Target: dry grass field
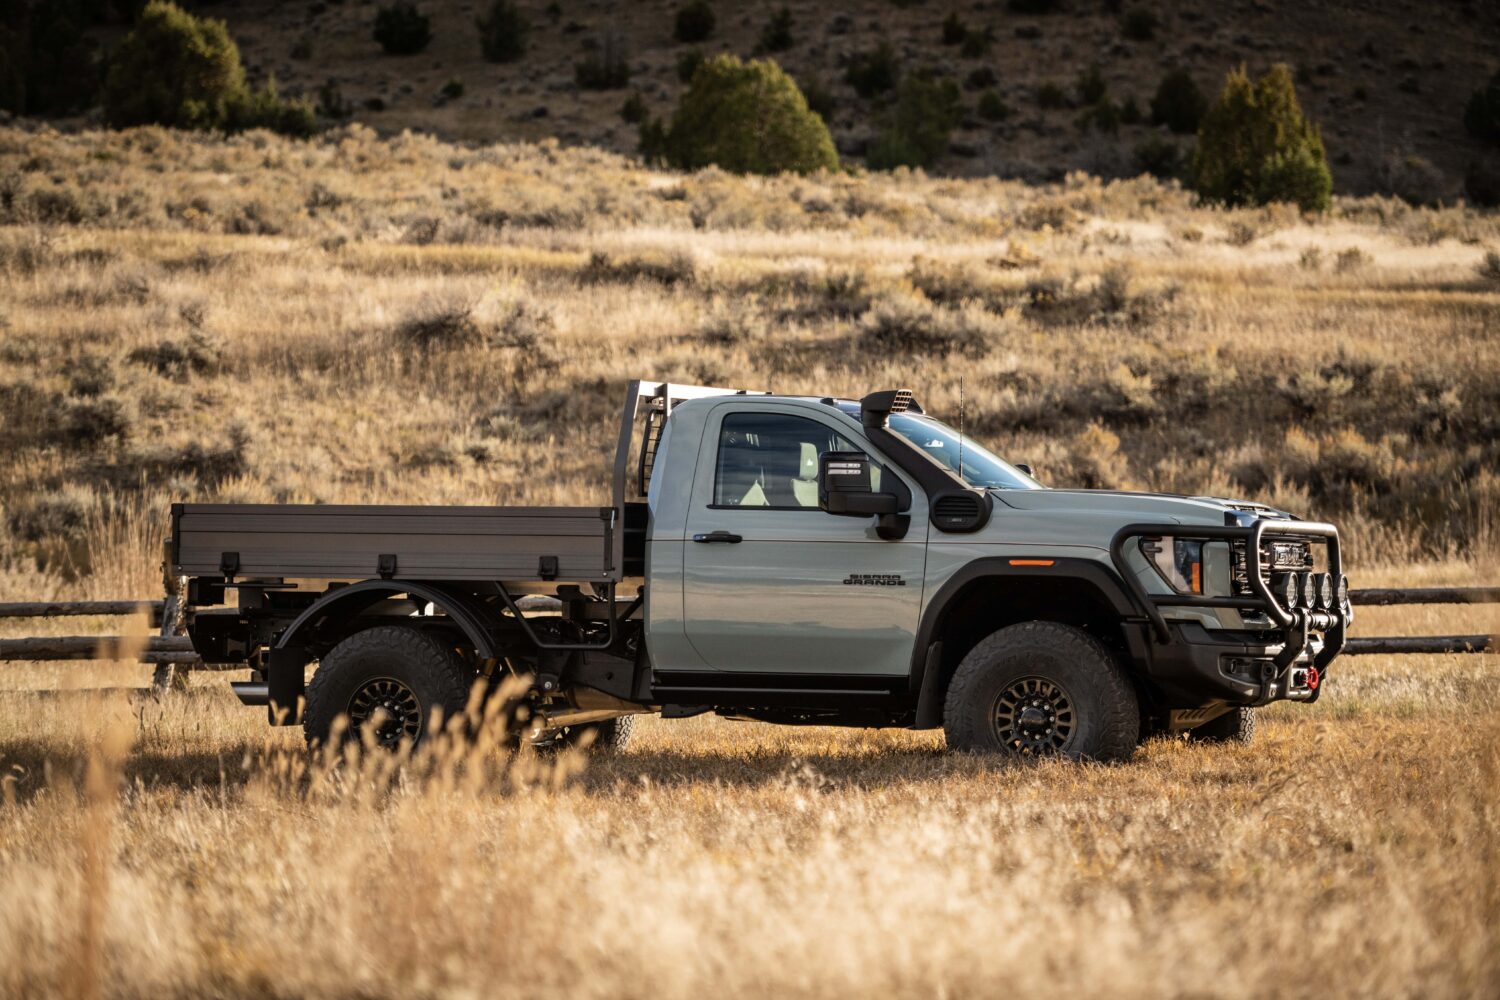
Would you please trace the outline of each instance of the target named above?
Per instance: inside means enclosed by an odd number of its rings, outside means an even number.
[[[938,415],[956,418],[962,385],[968,427],[1051,483],[1249,495],[1344,526],[1356,585],[1500,583],[1500,259],[1496,216],[1343,198],[1328,217],[1201,209],[1175,187],[1074,177],[1051,187],[906,175],[758,179],[649,172],[606,153],[541,145],[465,147],[351,127],[320,141],[0,130],[0,599],[152,595],[166,503],[175,499],[583,503],[602,494],[620,381],[633,375],[845,394],[906,384]],[[98,688],[142,683],[145,667],[0,665],[0,992],[6,995],[587,996],[937,995],[1494,996],[1500,986],[1500,663],[1494,655],[1343,659],[1318,705],[1267,709],[1254,746],[1207,748],[1154,740],[1126,766],[1018,765],[945,755],[937,734],[780,728],[715,720],[648,721],[630,750],[613,760],[449,753],[407,764],[384,758],[334,767],[304,754],[296,731],[268,729],[209,675],[162,702]],[[1362,609],[1356,635],[1500,631],[1486,608]],[[118,621],[6,622],[4,635],[118,629]]]

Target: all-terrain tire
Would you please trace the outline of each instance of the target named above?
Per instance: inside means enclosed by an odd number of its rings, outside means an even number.
[[[961,661],[950,683],[945,701],[944,727],[949,749],[1026,756],[1055,753],[1077,760],[1115,761],[1129,758],[1136,748],[1140,719],[1136,694],[1116,658],[1103,644],[1083,630],[1053,622],[1034,621],[1006,627],[982,640]],[[1010,714],[1004,726],[997,721],[997,711]]]
[[[376,739],[393,750],[404,738],[418,745],[428,734],[435,708],[445,721],[464,711],[470,687],[470,671],[439,638],[417,629],[401,626],[378,626],[348,636],[323,658],[307,688],[303,732],[310,746],[325,744],[339,716],[349,717],[350,724],[342,736],[347,742],[360,739],[361,714],[372,706],[393,705],[381,715],[387,722],[375,732],[391,735],[394,724],[402,729],[390,740]]]
[[[1228,743],[1248,744],[1253,741],[1255,729],[1255,708],[1246,706],[1237,706],[1209,722],[1188,731],[1188,739],[1193,742]]]
[[[606,756],[622,751],[627,747],[633,737],[637,717],[632,714],[601,722],[569,727],[567,732],[539,743],[539,748],[559,750],[577,745],[583,741],[586,732],[595,734],[587,749],[590,754]]]

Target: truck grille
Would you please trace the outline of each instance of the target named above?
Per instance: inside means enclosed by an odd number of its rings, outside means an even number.
[[[1262,564],[1264,568],[1283,570],[1311,568],[1314,564],[1310,543],[1298,541],[1276,541],[1262,546]]]
[[[1296,541],[1277,541],[1263,544],[1261,548],[1260,571],[1263,581],[1269,584],[1273,571],[1284,571],[1310,569],[1314,563],[1310,543]],[[1244,541],[1235,541],[1231,546],[1233,592],[1240,595],[1249,595],[1251,591],[1248,579],[1248,569]]]

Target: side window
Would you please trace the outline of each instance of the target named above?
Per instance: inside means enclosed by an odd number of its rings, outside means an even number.
[[[818,509],[817,478],[821,455],[828,451],[860,451],[835,431],[814,420],[786,414],[743,412],[727,414],[721,422],[713,506],[782,509]]]

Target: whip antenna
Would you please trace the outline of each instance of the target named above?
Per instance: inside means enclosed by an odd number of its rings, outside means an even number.
[[[965,378],[961,373],[960,384],[960,435],[958,451],[958,476],[967,482],[964,472],[963,461],[963,451],[965,428]]]

